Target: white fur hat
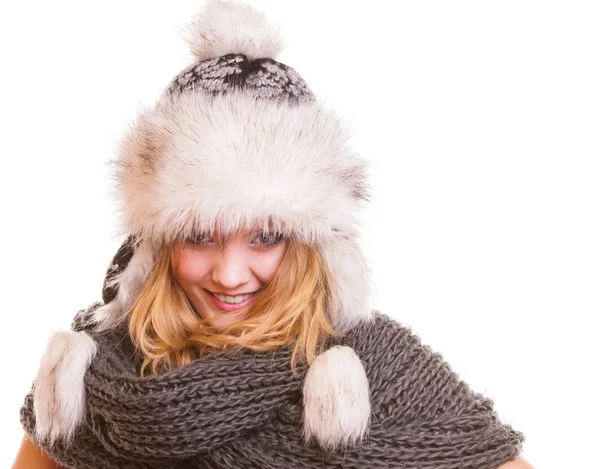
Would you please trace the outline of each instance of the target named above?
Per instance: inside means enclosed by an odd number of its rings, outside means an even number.
[[[349,134],[340,120],[317,101],[302,78],[292,68],[274,60],[282,48],[282,40],[263,15],[246,4],[211,0],[189,26],[187,39],[196,61],[176,76],[154,106],[139,114],[137,121],[122,141],[116,159],[112,162],[115,194],[119,205],[119,234],[126,238],[109,267],[103,290],[104,305],[94,312],[94,320],[100,329],[113,327],[122,322],[153,267],[158,246],[218,226],[226,233],[269,219],[282,233],[291,232],[317,248],[332,271],[338,300],[328,313],[336,331],[345,332],[358,322],[373,319],[370,268],[358,245],[359,210],[368,199],[367,163],[348,146]],[[349,347],[335,347],[326,351],[311,366],[304,383],[304,436],[313,436],[328,449],[360,438],[367,431],[370,413],[368,384],[362,362]]]
[[[135,252],[128,267],[109,269],[109,284],[118,290],[117,297],[97,311],[96,320],[108,327],[120,322],[153,265],[156,248],[160,243],[185,239],[199,232],[210,232],[217,225],[225,233],[269,220],[284,234],[291,232],[317,248],[326,261],[335,278],[338,303],[329,313],[336,330],[344,332],[358,322],[372,317],[370,268],[359,247],[359,212],[370,199],[367,180],[367,162],[350,148],[348,130],[338,117],[320,104],[297,72],[274,59],[282,48],[282,40],[262,14],[243,3],[210,0],[187,27],[187,40],[197,61],[178,74],[153,106],[139,114],[135,123],[121,141],[117,158],[111,161],[114,194],[118,204],[118,235],[135,237]]]

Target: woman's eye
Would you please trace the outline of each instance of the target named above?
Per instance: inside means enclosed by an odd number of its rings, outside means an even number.
[[[277,245],[282,240],[283,236],[281,233],[268,233],[264,234],[261,234],[256,237],[254,241],[259,240],[257,244],[261,245],[272,246]]]
[[[204,244],[211,242],[212,242],[212,239],[208,236],[204,234],[199,234],[201,235],[193,236],[187,239],[187,242],[195,245]]]
[[[252,244],[257,244],[261,246],[274,246],[280,243],[283,238],[283,234],[279,233],[263,233],[255,236]],[[193,245],[205,245],[215,242],[210,236],[205,233],[203,233],[196,236],[193,236],[187,239],[186,242]]]

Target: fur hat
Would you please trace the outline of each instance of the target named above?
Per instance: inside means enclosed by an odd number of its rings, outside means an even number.
[[[282,233],[293,233],[317,248],[331,269],[336,287],[337,304],[328,312],[335,329],[343,333],[359,322],[373,319],[371,270],[358,245],[359,211],[368,200],[367,163],[350,148],[348,131],[336,115],[320,104],[296,70],[275,60],[284,46],[277,30],[270,26],[263,14],[243,3],[209,0],[196,18],[188,25],[186,38],[195,60],[174,78],[154,106],[139,114],[136,123],[122,140],[116,160],[112,161],[115,194],[118,202],[118,233],[126,238],[109,267],[103,290],[104,305],[95,311],[94,320],[100,328],[112,328],[122,322],[153,267],[159,243],[174,241],[217,226],[225,233],[269,219]],[[362,439],[370,424],[369,387],[361,360],[349,347],[335,347],[324,352],[310,367],[304,382],[304,432],[328,448]]]

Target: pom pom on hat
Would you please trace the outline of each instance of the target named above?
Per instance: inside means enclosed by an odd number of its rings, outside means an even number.
[[[33,405],[36,421],[35,437],[39,441],[49,437],[51,444],[60,437],[68,441],[73,437],[75,429],[85,419],[85,388],[84,379],[86,371],[97,351],[96,343],[86,332],[68,330],[54,332],[47,343],[45,352],[42,358],[34,384],[33,392],[34,400]]]
[[[203,9],[186,27],[185,39],[196,59],[202,61],[222,56],[231,53],[245,54],[250,61],[259,58],[269,58],[274,59],[285,46],[277,28],[269,24],[265,15],[247,4],[230,0],[208,0]]]

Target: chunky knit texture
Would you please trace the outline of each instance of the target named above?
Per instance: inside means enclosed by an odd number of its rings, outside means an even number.
[[[207,355],[187,365],[159,375],[140,377],[138,373],[141,360],[123,327],[97,334],[89,324],[89,315],[102,304],[98,302],[79,312],[71,324],[74,331],[86,330],[98,344],[98,351],[85,375],[86,416],[71,440],[37,440],[37,444],[62,465],[79,469],[217,468],[335,468],[493,469],[520,454],[525,436],[500,420],[490,399],[471,390],[441,356],[426,345],[409,328],[377,311],[373,321],[359,324],[343,337],[332,339],[328,346],[351,346],[363,361],[370,385],[372,417],[368,437],[353,447],[327,454],[317,445],[303,443],[301,435],[302,405],[302,382],[306,367],[295,378],[289,368],[291,349],[282,348],[274,352],[220,352]],[[35,439],[35,416],[31,391],[21,408],[21,421],[26,432]]]

